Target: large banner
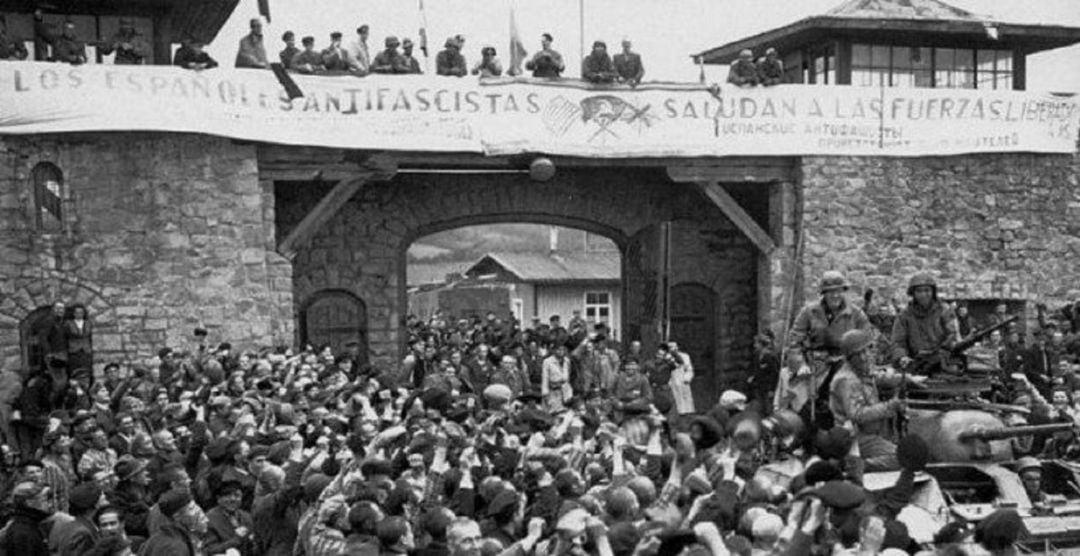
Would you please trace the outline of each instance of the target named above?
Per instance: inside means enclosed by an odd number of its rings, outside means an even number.
[[[100,131],[154,131],[202,133],[261,142],[360,149],[458,152],[504,155],[527,152],[589,157],[675,157],[745,155],[861,155],[912,156],[1014,151],[1069,153],[1076,151],[1080,116],[1079,97],[1027,92],[791,85],[750,89],[649,83],[638,87],[590,87],[572,80],[554,82],[525,79],[484,80],[430,76],[294,76],[306,96],[289,101],[271,71],[220,69],[197,72],[171,67],[135,66],[78,66],[23,62],[0,62],[0,134]]]

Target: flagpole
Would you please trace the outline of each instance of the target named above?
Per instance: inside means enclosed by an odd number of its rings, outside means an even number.
[[[584,0],[579,0],[579,55],[578,59],[582,61],[584,60],[585,44],[585,32],[584,9]]]

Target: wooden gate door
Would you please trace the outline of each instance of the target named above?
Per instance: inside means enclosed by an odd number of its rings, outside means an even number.
[[[681,350],[689,355],[694,366],[695,376],[692,384],[694,393],[695,409],[699,412],[709,411],[718,399],[720,393],[716,391],[718,380],[715,374],[715,294],[709,287],[696,283],[686,283],[673,286],[670,291],[670,340],[677,342]]]
[[[317,348],[329,344],[335,354],[343,354],[352,349],[357,351],[359,362],[362,366],[367,361],[366,314],[366,307],[362,300],[350,293],[343,291],[324,291],[315,294],[307,305],[302,318],[303,328],[302,336],[305,343],[309,343]]]

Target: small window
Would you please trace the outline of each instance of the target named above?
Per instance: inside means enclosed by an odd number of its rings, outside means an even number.
[[[43,162],[35,166],[32,173],[35,215],[36,225],[39,230],[53,232],[63,231],[63,175],[58,167],[50,163]]]
[[[611,319],[611,304],[609,292],[589,292],[585,294],[585,318],[588,322],[599,323],[610,323]]]

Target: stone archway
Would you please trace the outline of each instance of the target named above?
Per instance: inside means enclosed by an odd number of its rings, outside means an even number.
[[[389,364],[397,361],[402,347],[404,318],[407,311],[405,250],[412,241],[428,234],[467,225],[513,222],[561,225],[586,230],[615,240],[623,257],[623,337],[655,346],[658,311],[641,310],[641,304],[658,296],[648,297],[649,276],[656,277],[655,233],[661,223],[668,221],[692,222],[702,230],[721,230],[733,237],[736,248],[754,250],[725,215],[695,187],[671,182],[663,168],[605,168],[564,169],[550,182],[536,183],[523,174],[398,174],[392,181],[367,183],[297,252],[294,261],[294,299],[301,301],[324,289],[342,289],[364,300],[368,309],[368,336],[372,363]],[[313,182],[275,182],[278,238],[285,237],[335,184]],[[753,279],[753,264],[723,268],[731,259],[707,263],[698,271],[714,273],[702,283],[718,281]],[[747,312],[755,313],[755,296],[747,297]],[[693,233],[687,240],[695,246],[704,241]]]
[[[50,306],[59,299],[67,304],[80,303],[86,306],[89,316],[94,325],[94,346],[95,360],[99,367],[106,359],[124,356],[125,352],[116,311],[106,299],[100,287],[88,282],[74,282],[55,275],[43,277],[25,278],[11,281],[10,286],[11,295],[5,295],[0,305],[0,363],[6,368],[17,368],[24,371],[28,370],[32,347],[23,334],[23,330],[33,315],[42,308]]]

